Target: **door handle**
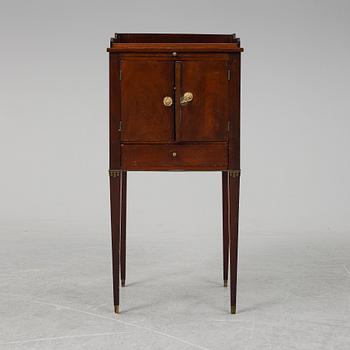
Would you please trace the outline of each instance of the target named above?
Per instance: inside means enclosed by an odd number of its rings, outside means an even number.
[[[193,100],[193,96],[194,97],[192,92],[185,92],[183,96],[180,97],[180,103],[181,105],[185,105]]]
[[[169,96],[167,96],[163,98],[163,102],[164,106],[167,106],[168,107],[172,105],[173,103],[173,101],[171,97]]]

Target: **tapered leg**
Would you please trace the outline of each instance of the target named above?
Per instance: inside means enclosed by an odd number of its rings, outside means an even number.
[[[237,283],[237,266],[238,244],[238,226],[239,204],[239,188],[240,180],[239,171],[229,171],[229,222],[230,258],[230,294],[231,310],[231,314],[236,314],[236,305]]]
[[[120,239],[121,205],[121,172],[118,170],[110,170],[110,192],[111,214],[111,220],[112,242],[112,259],[113,281],[113,285],[114,307],[115,313],[119,313],[119,263],[120,243]]]
[[[125,286],[126,272],[126,215],[127,187],[127,172],[123,170],[122,175],[122,180],[121,178],[122,183],[121,206],[121,234],[120,255],[121,277],[121,283],[122,287]]]
[[[223,170],[222,175],[222,199],[223,221],[223,277],[224,287],[227,287],[228,277],[228,269],[229,249],[229,235],[228,224],[229,226],[228,217],[228,172]]]

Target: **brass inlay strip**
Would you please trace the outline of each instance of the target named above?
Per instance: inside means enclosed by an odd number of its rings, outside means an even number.
[[[233,178],[238,177],[241,175],[241,170],[229,170],[228,173],[229,171],[229,176],[232,176]]]
[[[114,177],[114,178],[119,176],[121,171],[119,170],[109,170],[109,173],[110,177]]]

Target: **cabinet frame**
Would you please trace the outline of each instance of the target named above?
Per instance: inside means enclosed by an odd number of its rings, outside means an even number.
[[[236,314],[237,276],[239,196],[240,178],[240,75],[241,53],[240,40],[234,35],[204,34],[117,34],[111,41],[111,46],[108,50],[110,70],[110,113],[109,117],[110,129],[109,135],[110,141],[110,188],[112,243],[113,292],[115,313],[119,313],[120,293],[119,289],[120,283],[125,287],[126,271],[126,221],[127,171],[147,170],[222,171],[223,238],[223,280],[226,288],[229,279],[231,313]],[[120,69],[122,60],[142,61],[151,57],[153,60],[173,62],[176,81],[176,62],[183,62],[201,60],[221,60],[226,62],[229,73],[227,106],[228,110],[227,137],[223,140],[214,142],[193,140],[178,140],[174,138],[168,142],[147,140],[146,142],[122,140],[121,135],[123,128],[121,114],[121,90]],[[175,113],[173,131],[176,126],[176,106],[179,102],[179,96],[175,93]]]
[[[240,52],[226,53],[217,53],[179,52],[175,58],[171,53],[149,53],[129,52],[127,53],[111,52],[110,55],[110,169],[118,169],[123,170],[121,162],[121,145],[130,143],[143,144],[171,144],[176,143],[185,144],[198,143],[205,144],[209,147],[213,142],[199,141],[181,141],[174,140],[170,142],[158,141],[122,141],[121,136],[123,126],[121,115],[121,103],[120,99],[121,89],[121,82],[119,78],[121,61],[129,60],[133,60],[137,61],[152,58],[152,60],[163,60],[175,62],[180,60],[183,61],[201,61],[209,59],[212,57],[216,60],[220,60],[227,62],[227,66],[230,76],[230,80],[228,81],[229,107],[227,129],[228,136],[227,140],[214,142],[223,142],[227,144],[228,150],[228,164],[226,170],[240,170]],[[179,104],[179,99],[175,92],[175,110],[177,109],[176,104]],[[175,111],[175,129],[177,121],[177,116]],[[205,170],[216,170],[209,167]],[[172,170],[182,170],[175,167]]]

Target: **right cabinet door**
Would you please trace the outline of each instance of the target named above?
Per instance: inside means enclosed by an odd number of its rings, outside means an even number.
[[[227,141],[228,137],[229,103],[229,86],[230,72],[228,69],[228,62],[223,60],[201,60],[196,61],[178,61],[175,65],[176,93],[176,141]]]

